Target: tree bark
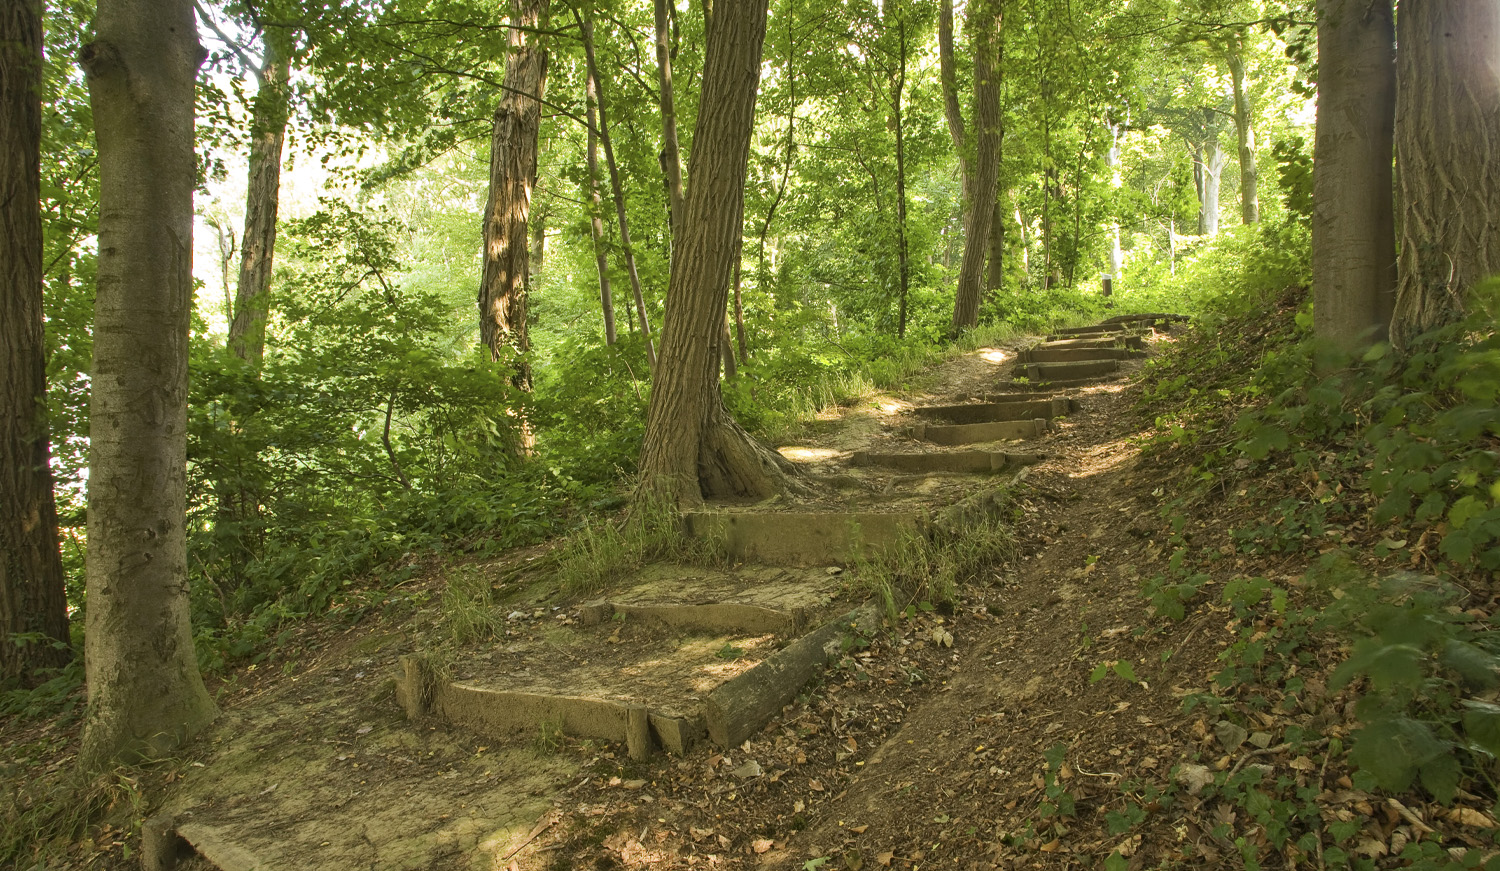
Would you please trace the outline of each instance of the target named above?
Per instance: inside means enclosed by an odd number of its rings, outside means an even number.
[[[190,626],[185,538],[185,499],[187,368],[192,289],[193,194],[197,176],[193,147],[195,73],[202,56],[190,0],[102,0],[95,22],[96,41],[83,49],[98,146],[100,179],[99,251],[90,416],[86,663],[88,706],[79,758],[84,769],[97,770],[115,761],[167,753],[209,724],[216,712],[199,673]]]
[[[34,686],[42,669],[63,666],[72,657],[69,648],[49,642],[68,642],[68,622],[51,471],[43,311],[43,240],[40,216],[41,97],[43,61],[42,3],[23,0],[0,6],[0,687],[14,680]],[[41,640],[21,643],[14,636],[35,633]]]
[[[263,360],[279,206],[279,184],[286,128],[289,114],[290,53],[281,49],[278,33],[268,32],[265,37],[265,47],[257,92],[252,104],[251,133],[246,200],[246,214],[241,249],[241,261],[233,315],[226,343],[232,353],[258,368]]]
[[[596,131],[597,103],[597,83],[591,72],[587,77],[586,87],[587,119],[587,166],[589,177],[589,192],[591,207],[591,227],[600,291],[601,304],[605,331],[606,345],[613,346],[617,340],[614,309],[608,269],[606,245],[603,229],[602,213],[603,209],[598,170],[598,137]]]
[[[690,157],[682,239],[676,251],[667,296],[660,357],[654,375],[641,460],[638,498],[658,499],[681,508],[697,504],[707,495],[765,496],[782,489],[789,464],[750,437],[724,409],[718,384],[719,344],[735,260],[739,258],[747,162],[767,14],[767,0],[718,0],[708,21],[701,103]]]
[[[1258,176],[1256,164],[1256,144],[1250,100],[1245,87],[1245,71],[1242,50],[1238,43],[1225,55],[1231,74],[1239,172],[1242,223],[1249,225],[1259,221],[1258,191]]]
[[[683,190],[671,65],[672,56],[670,38],[669,0],[654,0],[655,40],[663,131],[663,145],[660,159],[668,194],[670,231],[675,247],[684,213]]]
[[[1392,202],[1392,151],[1395,96],[1394,20],[1389,0],[1319,0],[1318,11],[1319,73],[1312,228],[1312,260],[1315,336],[1346,348],[1383,337],[1394,305],[1395,272],[1394,216]]]
[[[634,256],[626,210],[625,198],[609,132],[607,106],[603,84],[599,77],[592,37],[592,22],[581,18],[575,9],[574,14],[582,31],[587,69],[595,82],[599,116],[599,138],[605,150],[622,249],[632,286],[637,313],[645,344],[649,366],[654,370],[657,364],[657,355],[653,347],[650,324],[645,305],[643,292]]]
[[[523,392],[531,389],[530,348],[527,325],[529,260],[528,222],[537,172],[541,105],[546,81],[547,51],[539,45],[537,35],[518,28],[538,28],[546,17],[547,0],[512,0],[510,50],[503,81],[505,92],[494,115],[491,144],[490,181],[483,230],[484,261],[478,299],[481,339],[495,362],[511,356],[511,382]]]
[[[1500,127],[1500,4],[1492,0],[1401,0],[1399,11],[1396,129],[1396,165],[1402,213],[1397,295],[1390,336],[1397,347],[1406,348],[1418,334],[1461,319],[1469,291],[1479,282],[1500,272]]]
[[[964,202],[968,202],[970,181],[969,146],[957,88],[953,25],[953,0],[941,0],[939,7],[938,33],[939,41],[940,82],[944,106],[944,115],[957,156]]]
[[[964,254],[961,263],[951,332],[958,334],[977,325],[984,287],[984,263],[994,210],[998,177],[998,151],[1000,140],[1000,74],[997,64],[1000,9],[998,0],[972,0],[970,22],[974,40],[974,123],[976,128],[971,197],[967,205]]]

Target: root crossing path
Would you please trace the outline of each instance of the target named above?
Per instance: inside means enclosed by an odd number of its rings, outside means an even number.
[[[704,540],[704,558],[648,567],[586,595],[568,595],[516,559],[453,569],[449,586],[468,573],[502,598],[503,629],[456,645],[450,615],[434,604],[406,617],[321,633],[279,679],[257,678],[238,697],[165,807],[146,824],[145,866],[289,869],[729,867],[740,868],[1006,867],[1035,861],[1093,867],[1118,846],[1103,829],[1075,833],[1058,803],[1114,800],[1124,779],[1165,779],[1170,747],[1194,737],[1179,698],[1202,680],[1205,664],[1141,633],[1140,565],[1150,558],[1157,503],[1174,485],[1136,467],[1126,379],[1180,317],[1128,316],[1013,347],[983,349],[941,366],[931,395],[881,398],[822,420],[807,441],[781,450],[805,468],[819,498],[715,507],[686,519],[687,532]],[[870,573],[923,570],[902,560],[938,534],[961,540],[974,505],[1018,518],[1012,560],[960,585],[954,604],[872,597]]]

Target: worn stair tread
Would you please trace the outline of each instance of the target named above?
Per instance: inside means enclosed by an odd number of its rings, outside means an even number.
[[[1046,434],[1050,428],[1048,420],[1039,418],[1030,420],[996,421],[980,423],[949,425],[917,425],[908,429],[907,434],[912,438],[949,446],[1011,440],[1020,440],[1036,438]]]
[[[919,416],[952,424],[961,424],[1048,419],[1069,413],[1071,406],[1069,399],[1059,397],[1046,399],[1032,399],[1028,401],[969,403],[954,405],[918,407],[912,411]]]
[[[1145,356],[1145,352],[1124,348],[1084,347],[1080,348],[1050,347],[1044,345],[1025,350],[1018,355],[1018,364],[1098,361],[1103,360],[1120,360],[1133,359]]]
[[[695,538],[717,540],[732,560],[795,565],[823,565],[847,563],[886,544],[895,543],[903,533],[920,528],[921,518],[913,512],[864,512],[696,511],[683,515],[687,533]]]
[[[1003,471],[1040,462],[1044,457],[1039,454],[973,450],[948,452],[934,451],[907,453],[879,453],[862,451],[856,452],[851,456],[850,463],[855,466],[875,466],[913,473],[944,472],[979,473]]]

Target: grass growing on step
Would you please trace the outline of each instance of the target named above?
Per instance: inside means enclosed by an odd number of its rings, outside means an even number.
[[[1014,554],[1012,497],[1007,487],[975,495],[946,510],[925,529],[904,532],[896,542],[885,545],[857,561],[857,577],[881,601],[888,617],[894,618],[906,609],[926,603],[943,608],[956,604],[960,588],[979,579]]]
[[[655,561],[673,561],[699,565],[719,565],[725,561],[720,543],[692,538],[685,534],[680,516],[670,505],[642,500],[634,504],[628,517],[622,522],[605,519],[590,521],[570,535],[557,553],[557,581],[568,591],[586,595],[601,591],[643,565]]]
[[[460,646],[495,637],[505,622],[498,613],[495,595],[490,579],[470,565],[450,574],[441,602],[442,621],[445,632],[455,644]]]

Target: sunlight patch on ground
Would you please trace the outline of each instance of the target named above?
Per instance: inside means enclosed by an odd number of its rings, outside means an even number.
[[[1120,439],[1104,443],[1087,452],[1082,458],[1078,469],[1069,476],[1074,479],[1089,478],[1113,470],[1137,454],[1136,446],[1128,439]]]
[[[876,404],[880,412],[884,414],[896,414],[904,412],[913,407],[911,403],[891,398],[881,398]]]
[[[1004,350],[989,348],[979,350],[979,356],[987,362],[995,364],[999,364],[1004,362],[1008,358]]]
[[[819,448],[788,446],[776,449],[786,458],[794,462],[813,462],[832,459],[841,455],[841,451],[829,448]]]

